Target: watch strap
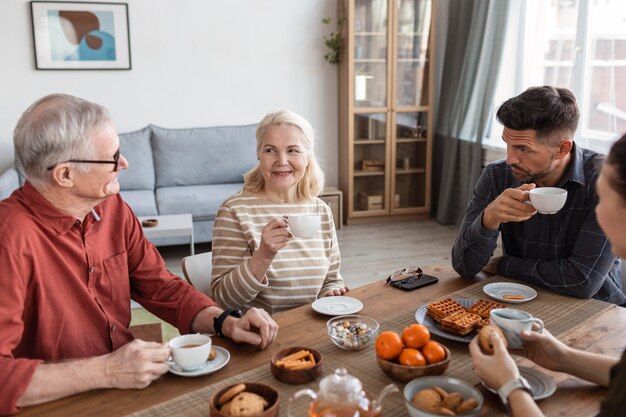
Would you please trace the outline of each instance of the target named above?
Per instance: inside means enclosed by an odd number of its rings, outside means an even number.
[[[215,334],[220,335],[218,336],[223,336],[222,329],[223,324],[227,317],[232,316],[240,318],[243,316],[241,309],[232,308],[228,308],[221,313],[219,317],[214,317],[214,328]]]
[[[512,379],[507,382],[497,391],[503,404],[504,404],[508,413],[509,409],[508,398],[512,392],[518,389],[522,389],[530,393],[532,392],[528,383],[522,376]]]

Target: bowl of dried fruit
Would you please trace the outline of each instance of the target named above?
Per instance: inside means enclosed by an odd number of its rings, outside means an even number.
[[[361,315],[348,315],[344,316],[337,316],[327,322],[327,333],[334,344],[343,349],[356,351],[364,348],[372,342],[378,333],[379,325],[375,320],[369,317]]]
[[[213,393],[210,399],[210,416],[215,417],[245,416],[264,417],[277,417],[279,413],[279,399],[278,392],[271,386],[259,383],[251,382],[245,382],[228,386]]]
[[[270,366],[272,375],[279,381],[290,384],[302,384],[310,382],[321,376],[322,370],[322,356],[318,351],[310,348],[297,346],[299,347],[291,347],[281,350],[273,355],[271,359]]]
[[[465,417],[477,416],[483,404],[482,394],[475,388],[461,380],[444,376],[428,376],[415,379],[406,385],[403,392],[407,409],[411,417],[436,417],[442,415],[453,415]]]

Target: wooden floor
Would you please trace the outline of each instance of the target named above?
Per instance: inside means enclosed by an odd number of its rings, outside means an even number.
[[[451,247],[457,232],[457,226],[443,226],[432,220],[427,221],[366,225],[343,226],[338,232],[339,245],[342,258],[341,271],[347,286],[354,288],[386,277],[395,270],[413,265],[449,264]],[[183,245],[159,248],[169,269],[174,273],[182,276],[181,259],[189,254],[189,246]],[[211,248],[208,244],[197,244],[196,253],[207,251]]]

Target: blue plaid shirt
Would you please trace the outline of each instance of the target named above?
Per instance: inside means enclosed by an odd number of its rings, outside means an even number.
[[[621,288],[621,266],[619,258],[612,254],[610,243],[596,221],[595,210],[598,200],[595,189],[596,183],[604,156],[574,145],[569,170],[557,186],[568,190],[567,203],[558,213],[551,215],[537,214],[525,222],[502,223],[498,230],[488,230],[482,226],[482,214],[484,209],[507,188],[515,188],[523,184],[514,178],[510,167],[503,161],[496,161],[485,168],[474,189],[474,196],[469,205],[452,250],[452,266],[463,277],[473,277],[487,264],[495,249],[498,233],[502,232],[503,256],[496,266],[498,274],[579,298],[593,298],[616,304],[626,304],[626,297]]]

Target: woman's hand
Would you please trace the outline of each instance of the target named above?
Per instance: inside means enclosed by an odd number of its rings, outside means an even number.
[[[469,346],[469,348],[475,372],[486,385],[494,389],[499,389],[507,382],[514,378],[519,378],[519,371],[517,365],[507,351],[505,346],[497,333],[493,332],[491,335],[494,351],[493,355],[487,355],[482,352],[478,342],[478,335],[473,339]]]
[[[323,295],[324,297],[333,296],[340,296],[346,294],[349,290],[348,286],[343,288],[339,289],[330,290]]]
[[[542,367],[552,370],[557,371],[561,370],[568,353],[571,349],[564,344],[544,329],[541,334],[535,331],[529,332],[522,332],[521,336],[524,341],[524,345],[520,352],[520,354],[526,357]]]
[[[273,260],[279,250],[287,245],[292,236],[288,228],[288,225],[285,219],[275,218],[266,225],[262,230],[260,245],[258,251],[259,255],[269,260]]]

